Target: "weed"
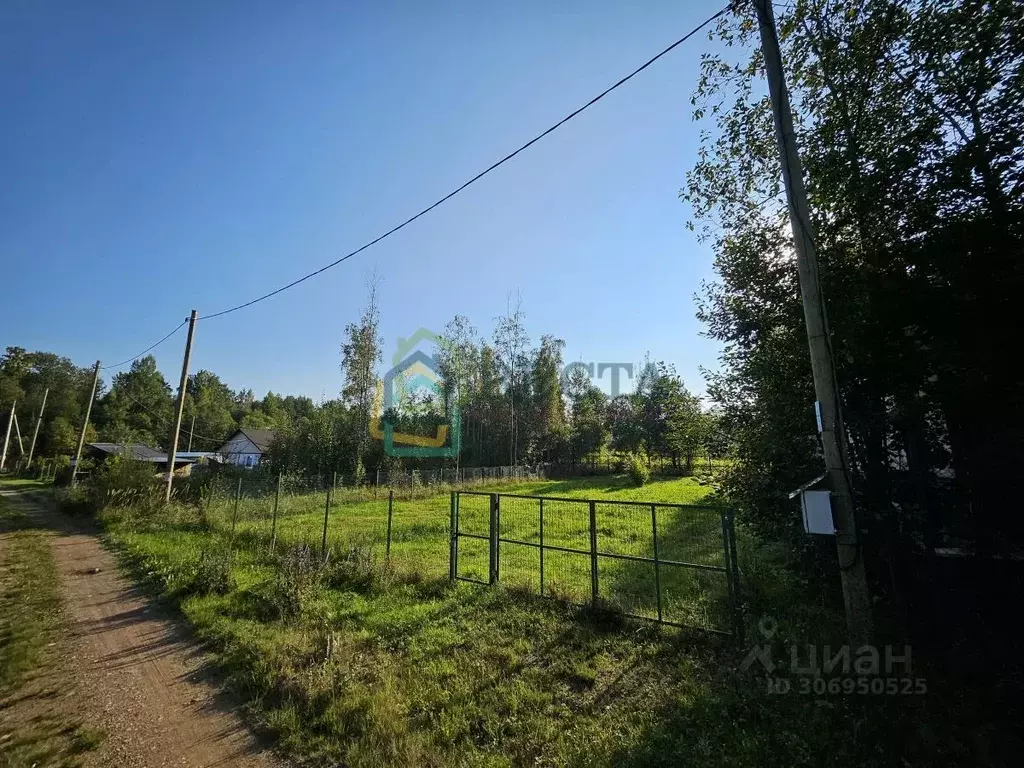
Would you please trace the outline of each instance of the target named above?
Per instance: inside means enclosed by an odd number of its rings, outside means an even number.
[[[650,472],[648,466],[639,454],[631,454],[628,458],[628,472],[630,479],[635,486],[641,487],[647,484],[650,480]]]

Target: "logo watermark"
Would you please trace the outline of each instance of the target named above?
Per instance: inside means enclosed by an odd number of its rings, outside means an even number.
[[[386,415],[394,413],[404,398],[421,394],[426,400],[442,398],[443,378],[436,356],[420,345],[438,347],[444,343],[442,337],[425,328],[420,328],[408,338],[399,338],[391,361],[392,366],[385,374],[377,389],[374,402],[374,415],[369,424],[370,436],[383,441],[386,454],[398,457],[456,457],[460,451],[461,416],[457,402],[446,402],[447,423],[437,427],[434,436],[395,432],[394,424]],[[588,362],[576,361],[564,365],[560,378],[564,392],[575,371],[583,371],[592,382],[603,381],[607,372],[611,398],[622,394],[624,381],[632,381],[637,367],[634,363],[614,362]]]
[[[440,345],[441,337],[422,327],[407,339],[399,338],[396,352],[392,358],[392,366],[385,375],[375,397],[374,410],[379,414],[394,413],[404,396],[422,394],[428,399],[441,397],[443,380],[436,357],[417,347],[422,341]],[[448,402],[446,409],[447,424],[438,426],[434,436],[397,432],[391,419],[374,416],[370,423],[370,435],[382,440],[385,453],[398,457],[456,457],[460,451],[461,420],[458,402]]]
[[[855,648],[845,644],[840,646],[805,644],[791,644],[779,654],[770,642],[778,630],[774,618],[766,616],[759,621],[758,628],[765,642],[751,648],[740,666],[741,671],[761,668],[767,675],[767,693],[775,695],[796,694],[809,695],[922,695],[928,692],[925,678],[913,674],[911,646],[881,646],[865,645]]]

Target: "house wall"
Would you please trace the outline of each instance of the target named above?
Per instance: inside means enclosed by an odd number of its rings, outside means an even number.
[[[226,443],[219,451],[224,457],[226,462],[242,466],[258,466],[262,457],[262,453],[256,445],[243,434],[239,434]]]

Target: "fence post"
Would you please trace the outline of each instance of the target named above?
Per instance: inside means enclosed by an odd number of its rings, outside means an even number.
[[[545,583],[544,574],[544,518],[543,497],[539,501],[539,534],[540,582],[540,594],[544,596],[544,587]]]
[[[235,500],[231,524],[230,542],[229,546],[232,550],[235,536],[237,520],[241,495],[242,483],[242,478],[239,477],[236,489]]]
[[[735,574],[733,568],[731,520],[731,510],[723,508],[721,515],[723,550],[723,563],[726,573],[728,595],[731,615],[732,633],[736,642],[741,642],[740,635],[742,631],[737,621],[738,613],[738,604],[737,587],[735,583]]]
[[[450,501],[450,562],[449,575],[450,581],[455,581],[457,573],[457,551],[458,529],[457,504],[457,492],[452,490]]]
[[[590,500],[589,505],[590,550],[591,570],[592,604],[596,609],[598,602],[598,567],[597,544],[596,509],[596,503]]]
[[[385,557],[388,562],[390,558],[390,554],[392,535],[393,500],[393,491],[389,489],[389,491],[387,525],[386,540],[386,550]]]
[[[321,557],[325,563],[327,559],[327,540],[329,513],[332,497],[332,486],[327,487],[326,497],[324,519],[323,525],[321,549]]]
[[[489,532],[490,542],[489,553],[490,557],[489,570],[489,583],[494,584],[498,579],[498,540],[499,534],[498,505],[499,503],[497,494],[493,493],[490,496],[490,509]]]
[[[659,546],[657,529],[656,504],[651,504],[651,514],[655,575],[656,597],[658,621],[662,622],[663,618],[662,609],[659,552]]]
[[[279,506],[280,494],[283,474],[279,473],[276,484],[272,518],[272,525],[270,549],[271,556],[274,552],[276,547],[276,525]]]
[[[744,630],[742,613],[740,584],[734,525],[734,510],[730,508],[726,513],[726,522],[729,547],[729,562],[727,566],[732,577],[733,587],[733,612],[734,634],[738,644],[742,644],[744,640]]]

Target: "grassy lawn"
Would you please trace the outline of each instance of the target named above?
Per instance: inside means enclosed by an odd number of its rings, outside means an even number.
[[[785,696],[768,693],[763,672],[740,666],[746,651],[704,632],[670,629],[538,598],[540,574],[518,554],[506,553],[501,586],[483,587],[447,581],[449,497],[396,500],[391,568],[381,563],[387,501],[339,495],[329,521],[329,537],[337,548],[331,565],[319,570],[299,544],[320,542],[325,496],[285,494],[279,511],[277,556],[268,555],[271,497],[250,497],[241,504],[233,556],[226,556],[234,502],[217,498],[204,509],[175,506],[146,514],[107,511],[104,522],[132,570],[175,604],[216,654],[234,686],[248,702],[249,718],[291,754],[327,765],[494,766],[530,765],[743,766],[891,765],[893,752],[910,755],[907,764],[956,763],[958,757],[925,742],[899,724],[935,718],[919,699]],[[757,553],[746,577],[757,581],[747,596],[755,616],[768,611],[778,623],[776,642],[841,642],[841,607],[829,593],[794,576],[783,565],[783,555],[741,536],[741,553]],[[695,504],[708,501],[708,489],[689,479],[664,480],[636,490],[617,477],[501,486],[499,492]],[[709,525],[665,517],[665,544],[692,557],[713,556],[713,545],[703,555],[693,542],[710,541]],[[601,521],[608,546],[647,546],[624,535],[648,524],[609,516]],[[571,535],[579,522],[546,510],[546,536]],[[600,575],[608,590],[638,576],[610,569]],[[692,584],[678,602],[694,605]]]
[[[45,532],[35,528],[31,521],[7,499],[0,497],[0,667],[0,766],[78,766],[83,753],[95,748],[103,739],[103,732],[84,727],[74,718],[47,703],[53,700],[54,672],[60,666],[54,650],[59,631],[61,602],[59,578]],[[25,489],[35,486],[33,481],[4,481],[0,487]]]

